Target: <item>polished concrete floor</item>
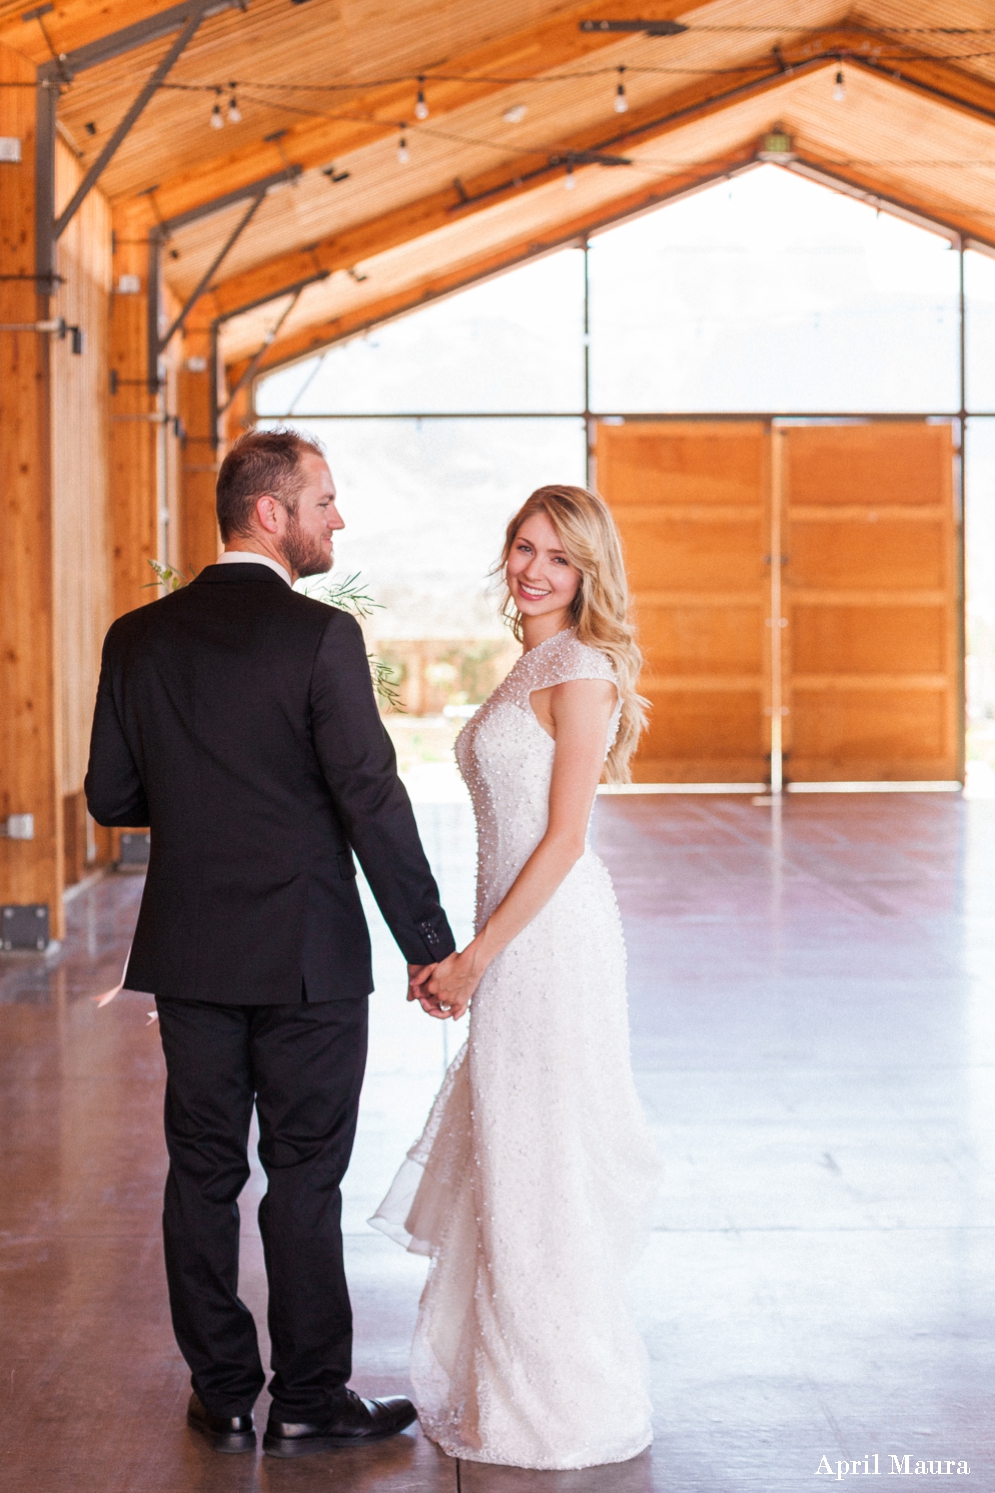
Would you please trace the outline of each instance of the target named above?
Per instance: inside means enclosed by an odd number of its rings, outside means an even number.
[[[937,795],[812,796],[789,798],[780,814],[742,798],[611,797],[598,801],[597,838],[617,885],[629,940],[634,1064],[667,1166],[653,1237],[634,1284],[639,1315],[652,1356],[657,1438],[651,1451],[625,1466],[545,1475],[450,1462],[415,1432],[373,1449],[291,1462],[218,1457],[183,1427],[188,1377],[170,1335],[159,1241],[162,1061],[147,999],[128,994],[99,1011],[89,997],[116,981],[142,890],[137,877],[106,877],[69,903],[71,933],[58,957],[0,956],[0,1404],[0,1487],[7,1493],[239,1493],[258,1489],[593,1493],[743,1493],[819,1486],[892,1466],[971,1467],[967,1487],[995,1489],[992,1393],[995,1376],[995,803]],[[400,959],[380,924],[371,1060],[345,1215],[357,1324],[356,1385],[362,1392],[404,1390],[407,1347],[424,1267],[365,1225],[425,1114],[455,1033],[403,1003]],[[472,897],[472,832],[464,803],[427,803],[418,812],[458,932],[466,933]],[[262,1319],[265,1292],[254,1205],[261,1190],[256,1172],[243,1199],[243,1294]]]

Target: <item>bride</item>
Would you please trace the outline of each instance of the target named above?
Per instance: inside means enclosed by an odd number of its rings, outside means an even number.
[[[420,1308],[410,1366],[422,1427],[449,1455],[540,1470],[579,1468],[630,1459],[652,1441],[647,1358],[624,1293],[626,1267],[641,1241],[657,1168],[654,1146],[635,1092],[629,1056],[624,943],[610,877],[586,839],[597,780],[623,781],[645,717],[635,686],[641,660],[627,617],[627,587],[620,545],[608,508],[580,487],[550,486],[534,492],[509,524],[502,561],[507,590],[505,609],[525,650],[512,671],[460,733],[455,751],[473,800],[479,840],[476,937],[428,974],[418,997],[430,1014],[458,1020],[474,1000],[468,1039],[451,1065],[425,1128],[372,1223],[432,1261]]]

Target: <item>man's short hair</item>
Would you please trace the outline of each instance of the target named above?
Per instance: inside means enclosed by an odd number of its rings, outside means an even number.
[[[236,537],[248,537],[252,531],[252,517],[257,499],[269,493],[292,514],[296,514],[298,497],[305,482],[301,458],[309,453],[324,458],[325,453],[321,441],[293,430],[279,428],[272,430],[248,432],[237,439],[225,457],[218,475],[216,491],[216,513],[222,540],[226,542]]]

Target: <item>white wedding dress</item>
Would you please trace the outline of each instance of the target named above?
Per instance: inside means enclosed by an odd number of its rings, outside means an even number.
[[[451,1064],[423,1135],[411,1151],[372,1223],[416,1252],[432,1255],[412,1351],[411,1373],[422,1429],[450,1455],[535,1469],[578,1468],[630,1459],[652,1441],[647,1354],[634,1324],[625,1289],[626,1269],[644,1238],[658,1167],[655,1148],[636,1094],[630,1065],[624,944],[609,873],[588,845],[548,904],[489,966],[474,997],[467,1041]],[[571,679],[614,678],[610,660],[564,631],[527,653],[461,732],[455,751],[471,793],[478,829],[477,927],[501,901],[546,829],[554,743],[531,710],[530,693]],[[618,730],[617,708],[607,738]]]

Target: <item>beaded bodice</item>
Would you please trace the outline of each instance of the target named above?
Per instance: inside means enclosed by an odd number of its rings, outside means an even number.
[[[522,655],[506,678],[460,732],[455,748],[458,765],[472,797],[478,837],[477,926],[482,924],[505,895],[519,871],[544,834],[548,820],[548,802],[555,743],[537,719],[530,701],[533,692],[575,679],[616,680],[613,665],[605,654],[577,640],[573,629],[564,630]],[[621,710],[617,703],[609,724],[605,748],[606,756],[617,732]]]

